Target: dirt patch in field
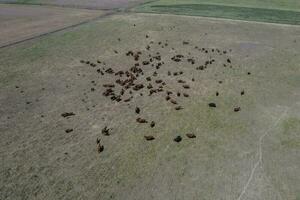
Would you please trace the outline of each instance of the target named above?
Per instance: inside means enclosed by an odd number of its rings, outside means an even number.
[[[0,2],[16,3],[29,4],[51,5],[58,6],[71,7],[78,8],[99,9],[112,9],[125,8],[137,5],[137,4],[147,2],[151,0],[83,0],[85,1],[79,0],[29,0],[25,1],[15,0],[0,0]]]
[[[0,4],[0,46],[2,46],[19,41],[40,35],[49,32],[69,26],[80,23],[84,21],[93,19],[106,13],[103,11],[94,11],[82,9],[75,9],[65,8],[38,6],[8,5]]]

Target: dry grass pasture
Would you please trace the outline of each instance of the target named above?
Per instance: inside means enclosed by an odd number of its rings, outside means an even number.
[[[14,1],[9,3],[40,4],[53,4],[52,6],[12,5],[0,4],[0,26],[5,28],[0,30],[0,144],[0,200],[56,199],[175,200],[300,200],[300,26],[290,25],[240,21],[202,17],[154,13],[150,14],[129,12],[125,9],[141,1],[122,0],[114,1],[30,1]],[[205,2],[201,1],[162,0],[136,8],[152,9],[151,5],[163,3],[168,12],[167,4]],[[214,0],[215,4],[236,3],[236,0]],[[188,12],[175,6],[182,14],[190,14],[199,10]],[[274,9],[281,4],[282,0],[274,0]],[[261,1],[258,7],[264,7],[269,3]],[[284,3],[284,9],[290,8],[291,4]],[[77,7],[91,9],[78,9],[65,7]],[[257,5],[254,0],[249,5]]]
[[[1,163],[1,199],[190,199],[299,199],[299,131],[300,127],[299,56],[300,27],[180,16],[143,14],[120,14],[41,38],[0,50],[1,82],[0,87],[1,97],[1,143],[0,147]],[[132,86],[126,89],[119,102],[102,94],[107,90],[104,84],[114,84],[114,92],[117,97],[122,87],[116,83],[117,79],[127,79],[114,74],[120,70],[138,74]],[[162,92],[156,92],[149,96],[150,89],[146,87],[150,82],[154,89],[164,88]],[[173,92],[169,97],[177,101],[176,105],[165,99],[167,90]],[[97,138],[105,148],[100,154],[97,149]],[[141,53],[137,61],[134,56],[126,55],[130,51]],[[110,130],[108,136],[101,132],[106,125]],[[174,61],[175,55],[184,55],[180,62]],[[134,73],[136,62],[143,73]],[[149,123],[137,123],[136,118],[146,119]],[[63,117],[65,112],[73,112],[75,116]],[[183,80],[191,88],[184,88],[179,80]],[[139,84],[143,84],[144,88],[137,90],[132,89]],[[143,136],[153,136],[155,140],[147,141]],[[182,136],[182,142],[173,141],[176,136]],[[196,138],[185,137],[187,133],[195,134]],[[201,64],[207,66],[202,70],[196,70]],[[216,108],[208,107],[211,102],[216,103]],[[136,114],[136,107],[140,107],[140,114]],[[150,121],[155,121],[155,126],[151,128]],[[176,106],[181,106],[183,110],[175,110]],[[154,59],[159,54],[162,60]],[[156,68],[157,64],[162,63],[160,69]],[[240,106],[239,113],[233,110]],[[207,60],[215,62],[205,65]],[[187,93],[190,97],[184,97],[182,93]],[[178,76],[173,73],[183,71]]]

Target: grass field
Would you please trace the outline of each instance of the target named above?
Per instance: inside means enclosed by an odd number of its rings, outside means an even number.
[[[300,2],[296,0],[250,0],[249,1],[245,0],[237,1],[239,0],[214,0],[210,1],[204,0],[159,0],[155,1],[147,0],[103,0],[105,1],[95,0],[82,1],[74,0],[69,1],[61,0],[0,0],[0,2],[19,4],[30,4],[45,5],[64,6],[94,9],[122,9],[132,7],[132,11],[139,12],[162,13],[185,15],[211,17],[233,19],[252,21],[276,23],[299,25],[300,23]],[[135,7],[133,6],[139,4],[141,5]]]
[[[300,2],[296,0],[157,0],[159,1],[154,1],[148,4],[149,5],[172,5],[193,4],[204,4],[228,6],[245,7],[256,8],[273,9],[278,10],[276,9],[283,10],[290,10],[299,11],[300,9]]]
[[[299,196],[299,163],[300,98],[299,93],[300,76],[299,67],[299,27],[281,26],[217,20],[195,17],[141,14],[120,14],[21,44],[0,50],[0,91],[1,117],[1,127],[0,154],[1,158],[0,189],[1,199],[117,199],[212,199],[287,199],[296,200]],[[149,91],[146,87],[134,93],[131,102],[114,102],[101,94],[105,91],[102,84],[113,83],[118,79],[115,75],[106,73],[102,76],[96,69],[128,70],[137,62],[125,55],[129,50],[142,52],[139,62],[144,74],[137,77],[137,83],[148,84],[146,77],[152,77],[151,84],[156,87],[158,78],[166,82],[165,90],[173,91],[173,97],[183,109],[176,111],[174,105],[165,99],[166,91],[148,96]],[[163,64],[159,70],[149,65],[143,66],[142,61],[150,59],[148,55],[156,55],[156,51],[160,53]],[[156,122],[155,128],[135,122],[138,116]],[[101,154],[97,152],[96,138],[100,139],[105,148]],[[210,59],[216,60],[204,70],[195,69]],[[174,62],[171,58],[179,53],[185,56],[183,62]],[[104,126],[112,128],[110,136],[102,135],[101,131]],[[74,112],[76,116],[65,118],[60,115],[65,112]],[[82,64],[80,60],[95,62],[97,67]],[[145,141],[144,135],[154,135],[155,141]],[[178,83],[181,78],[191,89],[185,89]],[[182,142],[177,143],[172,140],[180,134],[183,138]],[[186,138],[185,133],[192,133],[197,136],[193,139]],[[176,96],[177,92],[188,93],[190,97]],[[216,102],[217,108],[208,107],[209,102]],[[134,110],[137,106],[141,108],[141,114],[137,115]],[[194,58],[195,64],[188,63],[187,58]],[[216,52],[216,48],[228,52],[225,54]],[[172,73],[182,71],[183,75],[176,76]],[[241,107],[240,112],[233,112],[237,106]],[[97,59],[107,64],[98,64]],[[73,132],[66,133],[71,127]]]
[[[282,9],[298,11],[300,10],[300,2],[297,0],[151,0],[142,0],[141,2],[152,2],[151,5],[170,5],[193,4],[203,4],[220,5],[231,6],[246,7],[259,8],[274,9],[278,9],[282,10]],[[0,0],[0,2],[4,2],[24,4],[48,4],[50,3],[59,5],[62,4],[79,5],[83,5],[96,4],[93,6],[100,5],[105,5],[108,1],[112,4],[116,4],[118,2],[123,5],[127,2],[138,2],[138,0],[88,0],[83,2],[78,0],[70,0],[66,1],[62,0],[57,0],[53,1],[47,0]]]
[[[14,0],[8,2],[20,4],[40,4],[40,6],[24,5],[0,5],[0,42],[10,42],[12,37],[24,37],[22,41],[0,49],[0,199],[7,200],[99,199],[104,200],[290,200],[300,200],[300,46],[299,1],[283,0],[239,0],[161,0],[141,5],[131,11],[148,13],[127,12],[127,8],[144,1],[120,0]],[[93,9],[111,9],[110,15],[101,16],[105,12]],[[254,23],[250,21],[274,22],[279,24],[263,23]],[[93,11],[66,7],[85,7]],[[94,15],[98,17],[80,24]]]
[[[134,9],[135,11],[140,12],[165,13],[185,15],[190,15],[222,18],[243,20],[252,21],[269,22],[273,23],[294,24],[300,24],[300,5],[299,1],[284,1],[280,0],[268,1],[242,1],[228,0],[222,1],[218,0],[212,1],[190,0],[184,1],[177,0],[173,1],[169,0],[161,0],[144,4]]]

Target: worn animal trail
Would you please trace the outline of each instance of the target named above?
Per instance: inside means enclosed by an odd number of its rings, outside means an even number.
[[[272,126],[269,127],[260,137],[258,141],[258,151],[257,149],[258,156],[258,160],[254,165],[252,169],[249,177],[240,194],[237,199],[237,200],[241,200],[245,194],[247,190],[248,189],[250,184],[253,179],[255,173],[258,166],[262,164],[263,153],[262,152],[262,147],[264,138],[274,129],[285,116],[287,113],[288,109],[286,108],[283,113],[279,116]]]

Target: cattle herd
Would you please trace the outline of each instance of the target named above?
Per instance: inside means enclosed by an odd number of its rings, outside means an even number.
[[[204,71],[216,62],[216,59],[222,59],[222,67],[229,68],[233,68],[233,64],[231,59],[228,55],[232,50],[227,50],[215,48],[201,48],[197,46],[192,46],[193,50],[201,53],[206,54],[204,62],[198,63],[197,57],[193,57],[190,52],[181,53],[177,53],[166,58],[159,50],[169,48],[174,52],[176,52],[174,48],[169,47],[169,40],[156,42],[151,40],[149,35],[145,35],[148,43],[143,50],[127,50],[123,56],[132,64],[128,67],[123,66],[122,70],[117,70],[112,66],[107,66],[106,62],[98,59],[94,61],[86,60],[80,60],[81,65],[89,67],[101,76],[109,76],[109,81],[101,86],[101,94],[110,101],[119,103],[136,104],[133,99],[140,95],[146,98],[150,98],[155,95],[167,102],[174,107],[174,112],[179,112],[185,107],[179,103],[178,99],[183,98],[189,98],[191,94],[190,90],[192,89],[189,83],[195,82],[195,77],[190,75],[185,75],[184,70],[177,70],[173,71],[167,70],[161,70],[166,64],[177,65],[183,64],[188,65],[196,71]],[[135,104],[133,112],[136,114],[135,122],[146,125],[154,129],[157,122],[143,117],[143,108]],[[97,147],[99,153],[103,151],[104,147],[99,138],[97,138]],[[102,134],[106,136],[110,135],[111,128],[105,126],[102,130]],[[145,141],[151,141],[155,140],[154,135],[144,135]],[[217,106],[215,102],[207,102],[207,106],[215,110]],[[182,142],[182,136],[178,135],[172,140],[178,142]],[[186,138],[196,138],[196,135],[192,133],[186,133]],[[241,106],[233,107],[233,112],[237,112],[241,111]],[[63,113],[62,116],[67,117],[74,115],[74,113]],[[191,45],[189,41],[183,41],[181,45]],[[93,86],[89,91],[94,92],[97,91]],[[122,54],[118,51],[114,49],[113,53],[118,54]],[[66,133],[73,131],[73,129],[66,129]],[[240,95],[244,95],[246,91],[242,90]],[[176,84],[170,82],[170,80],[176,80]],[[219,92],[216,91],[215,95],[219,97]],[[222,81],[218,81],[218,84],[222,84]],[[119,43],[122,40],[118,38]],[[95,87],[95,81],[92,81]],[[249,71],[247,74],[250,75]]]

